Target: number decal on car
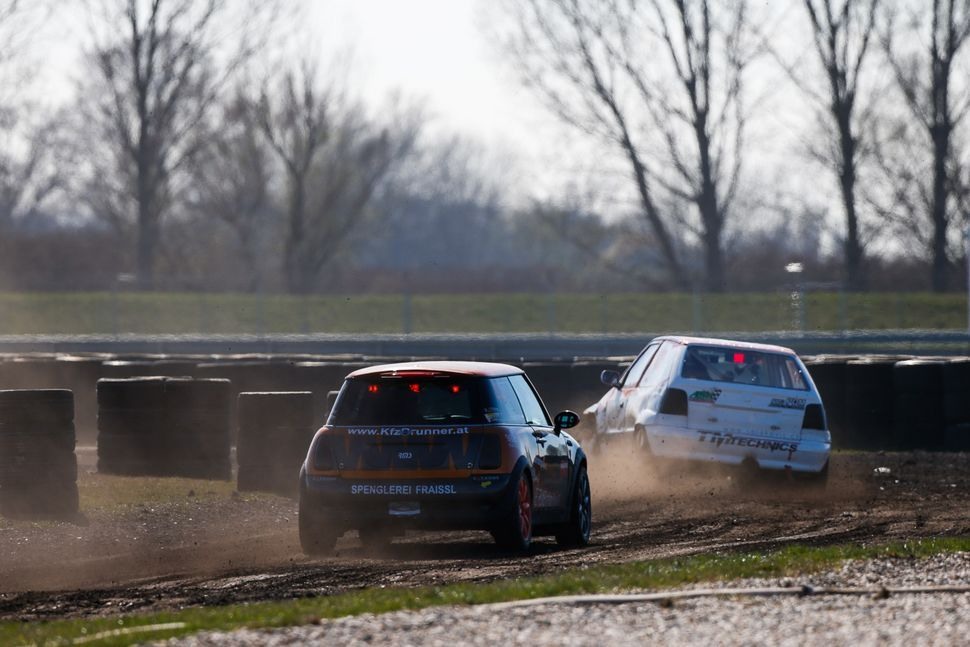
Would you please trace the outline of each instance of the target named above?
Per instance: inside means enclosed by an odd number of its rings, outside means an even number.
[[[413,457],[413,453],[409,451],[402,451],[398,453],[398,459],[402,460],[406,460],[414,458]]]

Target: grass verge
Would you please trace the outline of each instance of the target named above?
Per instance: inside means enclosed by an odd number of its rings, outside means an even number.
[[[236,489],[235,481],[223,481],[205,480],[171,477],[133,477],[89,473],[81,475],[79,479],[80,503],[81,510],[113,509],[126,506],[177,503],[184,503],[187,499],[199,501],[226,499],[233,495]]]
[[[781,291],[761,293],[696,294],[674,293],[533,293],[313,295],[309,296],[187,293],[95,293],[0,293],[0,334],[222,333],[227,334],[302,333],[501,333],[506,332],[613,333],[793,330],[804,324],[806,331],[831,331],[869,329],[965,329],[967,322],[967,297],[961,293],[853,293],[811,292],[803,297]]]
[[[970,537],[917,540],[878,546],[845,545],[825,547],[795,545],[764,553],[758,552],[707,554],[620,564],[575,567],[554,575],[511,579],[482,584],[455,584],[431,587],[367,589],[330,596],[289,601],[192,608],[174,612],[30,623],[0,622],[0,644],[68,645],[77,642],[100,645],[126,645],[151,639],[160,639],[209,630],[279,627],[311,623],[319,619],[457,604],[481,604],[559,595],[667,588],[698,582],[806,574],[835,566],[845,560],[886,557],[923,558],[942,553],[970,551]],[[156,630],[138,631],[151,626]]]

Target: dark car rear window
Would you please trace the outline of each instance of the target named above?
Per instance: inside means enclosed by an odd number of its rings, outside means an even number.
[[[521,411],[509,411],[509,401],[500,396],[502,391],[495,382],[503,381],[507,384],[507,378],[493,378],[429,375],[407,376],[384,376],[376,375],[346,380],[336,400],[329,422],[331,426],[410,425],[515,423],[525,419]]]

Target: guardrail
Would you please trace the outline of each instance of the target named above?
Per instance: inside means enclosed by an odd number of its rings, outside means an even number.
[[[188,334],[166,335],[0,335],[0,353],[109,353],[117,355],[158,354],[213,354],[346,355],[384,357],[423,357],[542,360],[578,357],[606,357],[635,355],[649,340],[663,332],[608,334],[489,333],[485,334],[306,334],[242,335]],[[801,354],[840,353],[879,353],[925,355],[970,355],[970,335],[965,331],[915,330],[860,331],[834,333],[760,332],[720,332],[705,335],[789,346]]]

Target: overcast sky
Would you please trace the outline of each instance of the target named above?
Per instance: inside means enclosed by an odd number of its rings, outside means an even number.
[[[425,103],[434,131],[460,133],[481,142],[489,150],[516,161],[515,186],[506,185],[520,196],[547,195],[589,173],[601,161],[576,134],[560,125],[520,83],[512,65],[490,38],[489,20],[500,16],[495,0],[306,0],[306,18],[298,28],[304,33],[291,42],[306,41],[298,53],[317,55],[326,61],[349,48],[353,50],[352,87],[375,107],[394,90]],[[781,92],[759,107],[761,120],[748,136],[754,152],[747,163],[748,173],[768,187],[779,186],[778,175],[787,179],[796,149],[813,124],[804,122],[804,102],[777,69],[748,88],[754,97],[762,85]],[[40,55],[45,63],[46,94],[68,100],[71,90],[70,77],[79,75],[76,64],[85,35],[81,12],[57,4],[57,29],[48,30]],[[596,176],[597,190],[613,195],[613,184],[628,176],[624,168],[610,177]],[[791,0],[778,7],[796,7]],[[308,47],[318,52],[301,51]]]
[[[325,56],[348,44],[353,48],[361,91],[376,103],[389,92],[399,89],[407,96],[425,100],[430,114],[440,128],[462,132],[500,148],[513,148],[529,157],[542,147],[535,135],[546,117],[534,97],[521,87],[511,67],[489,40],[486,22],[489,0],[332,0],[312,4],[311,14],[315,33],[321,36]]]

